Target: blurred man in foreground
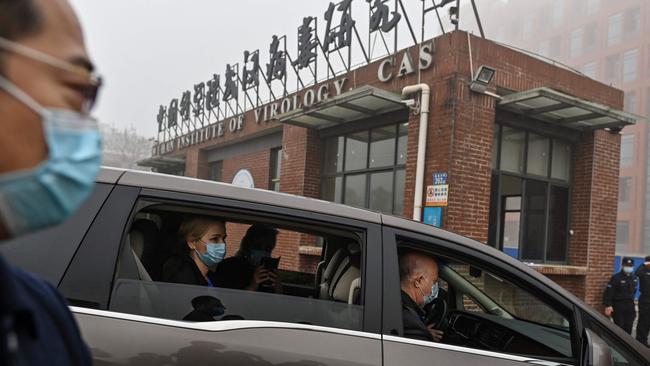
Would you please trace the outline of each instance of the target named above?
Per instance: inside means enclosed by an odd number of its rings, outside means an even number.
[[[100,165],[101,141],[96,122],[88,116],[100,85],[99,79],[92,74],[93,68],[86,51],[79,22],[66,0],[0,0],[0,242],[61,223],[77,210],[90,194]],[[0,365],[90,365],[90,356],[73,317],[64,300],[53,286],[8,264],[0,256]]]

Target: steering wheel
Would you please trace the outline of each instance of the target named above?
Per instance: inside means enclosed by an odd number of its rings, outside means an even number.
[[[448,306],[446,301],[443,297],[438,297],[429,304],[425,310],[427,315],[426,314],[425,323],[428,325],[434,325],[434,329],[445,331],[448,326],[447,318],[448,312]]]

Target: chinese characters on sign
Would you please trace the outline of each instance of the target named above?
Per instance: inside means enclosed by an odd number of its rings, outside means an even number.
[[[433,183],[435,184],[427,186],[426,202],[426,206],[440,207],[444,207],[448,205],[448,191],[449,187],[447,183],[447,173],[433,173]]]
[[[288,69],[293,69],[292,77],[305,88],[300,72],[304,69],[309,69],[313,75],[313,85],[319,84],[318,64],[322,58],[327,64],[327,78],[344,70],[335,71],[330,58],[330,53],[337,53],[347,72],[351,70],[353,42],[355,36],[368,64],[370,59],[360,38],[352,12],[355,0],[341,0],[329,3],[323,15],[324,31],[319,33],[317,17],[305,16],[296,33],[297,39],[294,59],[287,51],[287,37],[273,35],[268,50],[268,63],[262,63],[259,50],[243,52],[241,63],[228,63],[223,74],[213,74],[210,79],[198,82],[189,90],[184,90],[178,98],[172,98],[168,105],[159,106],[156,117],[158,128],[158,144],[164,144],[172,140],[188,141],[201,129],[214,127],[216,132],[211,136],[221,136],[224,131],[239,131],[243,125],[242,111],[247,110],[246,103],[251,101],[251,107],[255,107],[258,121],[272,119],[278,114],[303,106],[309,106],[326,98],[330,86],[323,86],[313,90],[307,90],[299,101],[296,96],[289,100],[287,89]],[[401,0],[395,0],[393,9],[389,0],[357,0],[361,3],[367,4],[369,21],[369,32],[376,35],[396,31],[399,23],[404,19],[412,35],[413,30]],[[379,80],[383,82],[415,72],[417,68],[405,53],[399,65],[392,56],[381,61],[379,68]],[[420,47],[419,70],[424,70],[432,64],[433,45],[422,43]],[[266,91],[271,98],[267,106],[260,110],[260,85],[266,85]],[[284,91],[277,99],[273,89],[280,81]],[[341,94],[342,78],[334,82],[337,94]],[[341,50],[347,48],[347,61],[343,60]],[[370,38],[366,46],[370,47]],[[403,12],[398,12],[400,6]]]

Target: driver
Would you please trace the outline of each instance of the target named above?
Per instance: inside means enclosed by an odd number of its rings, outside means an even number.
[[[425,320],[426,314],[423,308],[434,300],[438,295],[439,288],[438,283],[438,264],[435,259],[424,254],[412,251],[408,251],[401,254],[399,258],[399,269],[402,304],[402,313],[404,333],[405,337],[429,341],[440,341],[443,336],[443,332],[439,330],[433,329],[434,325],[426,325]]]

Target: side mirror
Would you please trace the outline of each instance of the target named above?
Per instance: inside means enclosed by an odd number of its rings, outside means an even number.
[[[584,329],[581,353],[582,359],[581,366],[613,366],[614,364],[611,350],[608,344],[604,341],[590,329]]]

